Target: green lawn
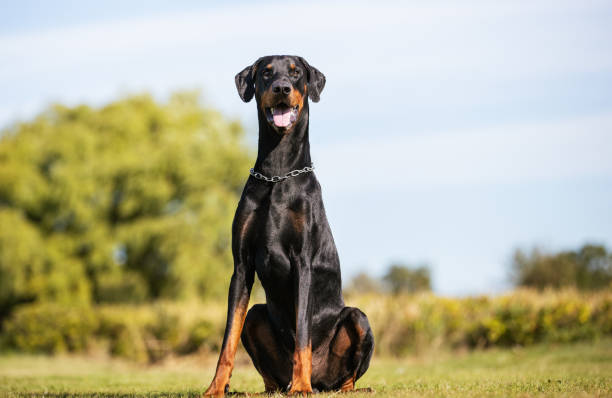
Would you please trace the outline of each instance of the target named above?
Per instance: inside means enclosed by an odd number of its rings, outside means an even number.
[[[541,346],[522,349],[482,351],[462,354],[443,353],[415,358],[397,359],[374,358],[368,372],[358,383],[357,388],[372,387],[375,393],[352,393],[350,397],[417,397],[440,396],[473,397],[491,396],[518,397],[545,396],[612,396],[612,339],[594,343]],[[112,360],[78,357],[53,357],[7,355],[0,357],[0,396],[89,396],[93,397],[198,396],[211,378],[214,367],[214,360],[181,359],[154,366],[145,367]],[[245,358],[241,357],[232,377],[231,391],[250,392],[263,391],[263,385],[258,375]],[[334,396],[338,393],[319,395]]]

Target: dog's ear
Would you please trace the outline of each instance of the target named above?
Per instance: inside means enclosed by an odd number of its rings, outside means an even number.
[[[326,82],[326,78],[319,70],[314,67],[310,66],[306,60],[301,57],[297,57],[306,69],[307,73],[308,91],[308,95],[313,102],[318,102],[320,99],[320,95],[324,87]]]
[[[255,77],[257,66],[259,60],[252,65],[245,68],[235,76],[235,82],[239,95],[244,102],[249,102],[253,97],[255,93]]]

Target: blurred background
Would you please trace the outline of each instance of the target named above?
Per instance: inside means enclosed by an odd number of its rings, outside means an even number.
[[[607,1],[464,1],[402,2],[318,1],[310,2],[116,1],[94,2],[25,0],[0,4],[0,322],[5,348],[33,351],[86,350],[93,337],[109,340],[108,352],[148,362],[168,354],[218,348],[231,269],[230,226],[237,201],[256,153],[257,123],[255,105],[241,102],[234,85],[234,75],[264,54],[296,54],[304,57],[328,77],[320,102],[311,108],[311,149],[328,216],[340,256],[347,297],[370,308],[381,337],[380,352],[402,352],[423,343],[477,346],[526,344],[546,339],[581,339],[611,332],[612,230],[612,5]],[[430,291],[407,310],[394,296]],[[384,332],[392,310],[407,322]],[[432,323],[415,330],[416,320]]]

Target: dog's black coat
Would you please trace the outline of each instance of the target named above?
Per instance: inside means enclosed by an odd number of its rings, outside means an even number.
[[[229,290],[228,319],[217,372],[207,394],[219,394],[221,389],[227,388],[238,337],[244,320],[241,336],[243,344],[263,378],[268,391],[289,389],[289,392],[308,392],[316,390],[352,389],[355,381],[367,370],[374,345],[373,337],[366,315],[356,308],[345,307],[342,296],[339,259],[323,205],[320,186],[314,173],[305,173],[277,183],[268,182],[249,177],[236,212],[232,230],[232,248],[235,266]],[[267,176],[279,176],[311,165],[309,141],[309,98],[317,103],[325,84],[325,76],[299,56],[269,56],[261,58],[236,76],[236,84],[241,98],[246,102],[256,97],[259,123],[259,143],[255,171]],[[245,317],[246,309],[256,272],[266,293],[266,305],[254,305]],[[288,126],[278,126],[271,117],[273,107],[297,110],[297,118]]]

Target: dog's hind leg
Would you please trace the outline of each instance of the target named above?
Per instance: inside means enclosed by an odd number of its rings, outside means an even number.
[[[335,332],[330,342],[326,361],[322,361],[325,365],[313,372],[313,386],[323,390],[334,390],[349,391],[354,389],[355,382],[363,375],[368,368],[374,347],[374,338],[366,315],[358,309],[353,307],[345,307],[340,314]]]

